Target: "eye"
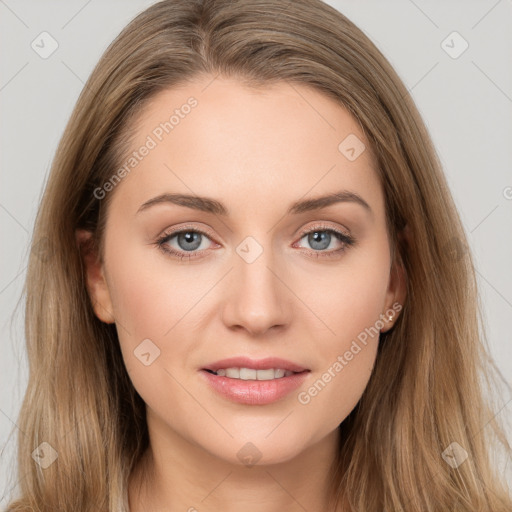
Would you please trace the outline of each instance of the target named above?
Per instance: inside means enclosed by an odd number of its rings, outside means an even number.
[[[200,256],[200,252],[207,250],[209,244],[204,244],[205,240],[209,238],[208,233],[201,230],[188,228],[170,233],[165,233],[156,241],[156,245],[164,252],[177,257],[180,259],[191,259]]]
[[[201,256],[201,253],[208,251],[208,245],[207,240],[212,241],[210,233],[194,228],[185,228],[178,230],[164,233],[155,243],[163,252],[180,259],[186,259],[190,260]],[[357,241],[351,236],[335,229],[324,225],[315,226],[311,229],[302,233],[299,242],[304,239],[307,239],[307,243],[313,248],[305,253],[314,258],[339,256],[343,252]],[[327,251],[326,249],[337,242],[341,246],[337,249]]]
[[[335,229],[323,225],[319,225],[303,233],[300,240],[306,239],[307,243],[312,247],[313,251],[308,251],[310,255],[315,255],[312,257],[329,257],[338,255],[355,243],[355,239],[351,236]],[[337,243],[342,246],[340,248],[328,251],[324,250]]]

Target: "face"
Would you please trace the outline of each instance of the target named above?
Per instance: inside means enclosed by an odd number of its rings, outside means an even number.
[[[148,417],[161,432],[225,461],[242,465],[245,455],[260,457],[259,464],[286,462],[333,433],[357,404],[370,378],[377,351],[378,333],[392,327],[387,317],[403,299],[403,288],[392,270],[384,198],[369,145],[353,117],[334,101],[306,86],[281,83],[252,90],[234,80],[209,77],[156,95],[137,121],[133,151],[138,152],[119,183],[101,189],[112,196],[106,225],[104,261],[101,267],[88,263],[88,287],[99,319],[116,323],[123,357],[134,386],[147,405]],[[288,367],[295,373],[284,376],[268,369]],[[338,194],[338,200],[313,203],[313,199]],[[242,361],[215,362],[237,357],[246,358]],[[236,380],[237,371],[225,368],[246,368]]]

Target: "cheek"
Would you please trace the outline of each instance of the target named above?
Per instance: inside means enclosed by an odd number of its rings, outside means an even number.
[[[164,368],[174,373],[176,369],[189,364],[191,346],[199,334],[193,331],[200,327],[194,320],[201,299],[214,283],[213,277],[193,266],[180,265],[175,261],[171,262],[155,247],[138,244],[121,246],[121,237],[112,236],[107,251],[108,284],[114,312],[120,345],[125,365],[134,385],[147,402],[151,401],[151,397],[161,396],[161,390],[168,389],[174,383]],[[176,361],[181,362],[174,367]]]
[[[347,417],[359,401],[371,376],[377,353],[381,325],[378,321],[382,305],[383,295],[368,284],[357,286],[358,282],[355,278],[349,286],[343,287],[335,296],[331,295],[329,302],[322,297],[318,297],[318,303],[322,318],[330,328],[315,340],[315,351],[319,363],[307,386],[298,393],[297,400],[306,421],[314,428],[315,422],[314,418],[322,418],[323,429],[319,436],[333,429]]]
[[[211,287],[212,276],[193,265],[188,267],[185,262],[182,267],[177,260],[170,260],[155,247],[141,245],[141,247],[126,248],[118,258],[114,251],[110,252],[109,288],[116,318],[123,326],[133,339],[151,338],[160,339],[175,328],[178,324],[198,303],[207,289]]]
[[[333,354],[348,350],[353,339],[365,339],[365,332],[369,341],[377,342],[377,336],[371,336],[383,327],[381,316],[385,311],[385,304],[389,281],[389,271],[390,261],[385,237],[360,249],[349,253],[333,265],[325,266],[317,265],[314,272],[311,271],[312,267],[300,269],[300,280],[298,275],[294,278],[296,294],[301,297],[312,315],[306,314],[306,321],[311,326],[314,321],[320,341],[318,346],[324,357],[332,358]]]
[[[179,401],[182,392],[179,383],[183,381],[181,370],[189,365],[191,350],[198,333],[193,332],[198,326],[194,316],[200,299],[213,284],[213,277],[202,279],[203,272],[168,260],[157,248],[141,247],[124,247],[121,255],[116,255],[115,251],[110,252],[109,285],[121,350],[127,371],[134,386],[149,406],[157,410],[165,404],[169,407]],[[185,393],[181,400],[189,400]]]
[[[384,311],[384,307],[389,277],[389,266],[388,249],[384,242],[376,246],[360,251],[347,258],[337,266],[301,280],[301,285],[296,294],[307,297],[307,304],[321,321],[313,317],[311,321],[320,326],[322,334],[315,338],[315,350],[320,364],[312,381],[298,396],[298,402],[308,413],[308,417],[328,416],[327,422],[333,427],[342,422],[357,404],[369,381],[377,353],[380,330],[384,325],[380,316]]]

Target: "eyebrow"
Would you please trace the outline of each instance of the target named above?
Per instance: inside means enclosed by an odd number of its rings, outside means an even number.
[[[229,216],[229,210],[223,203],[211,198],[185,194],[169,193],[165,193],[151,199],[142,204],[136,213],[144,211],[151,207],[156,205],[169,203],[222,216]],[[297,214],[326,208],[337,203],[353,203],[358,204],[365,208],[369,213],[373,213],[369,204],[360,196],[352,191],[342,190],[334,193],[304,200],[299,200],[291,204],[286,214]]]

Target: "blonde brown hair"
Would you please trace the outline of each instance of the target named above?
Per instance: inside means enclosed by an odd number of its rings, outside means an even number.
[[[47,511],[126,510],[128,477],[149,444],[144,404],[131,382],[122,359],[115,326],[103,323],[95,316],[85,284],[83,260],[74,238],[77,228],[92,230],[101,255],[105,216],[113,191],[100,201],[93,193],[112,177],[127,152],[133,132],[130,123],[154,94],[206,74],[237,78],[248,86],[261,87],[279,81],[310,86],[340,103],[357,119],[376,156],[385,199],[391,242],[407,273],[407,298],[401,315],[393,329],[381,335],[374,372],[358,405],[340,426],[340,452],[332,472],[332,511],[344,500],[357,512],[511,511],[512,502],[504,483],[500,481],[492,456],[496,440],[510,456],[511,449],[491,403],[497,369],[491,359],[484,337],[474,269],[466,238],[429,135],[409,93],[387,60],[362,31],[336,10],[318,0],[284,2],[280,0],[164,0],[139,14],[107,49],[85,85],[60,142],[36,220],[32,245],[46,244],[47,252],[31,251],[25,288],[26,300],[25,327],[30,376],[19,417],[18,467],[21,495],[8,506],[8,511]],[[58,453],[58,459],[44,470],[32,460],[32,452],[44,441]],[[456,441],[470,456],[456,468],[446,463],[442,453]],[[399,237],[407,224],[408,237]]]

